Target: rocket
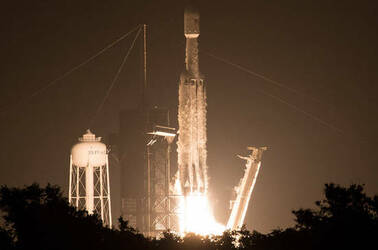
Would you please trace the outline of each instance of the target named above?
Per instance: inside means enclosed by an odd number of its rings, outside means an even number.
[[[179,90],[178,122],[179,127],[178,146],[178,165],[179,177],[183,194],[185,195],[190,192],[195,192],[206,193],[208,188],[207,171],[207,152],[206,145],[207,141],[206,128],[206,91],[203,77],[199,70],[198,40],[200,33],[199,25],[200,21],[199,14],[195,9],[190,8],[186,8],[184,15],[184,33],[186,40],[185,68],[180,77]]]

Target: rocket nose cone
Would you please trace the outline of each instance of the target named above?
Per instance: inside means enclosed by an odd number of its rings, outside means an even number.
[[[191,5],[187,5],[185,9],[185,12],[184,13],[187,17],[188,15],[193,16],[199,16],[199,13],[198,8],[194,7],[196,6]]]
[[[191,35],[197,38],[200,33],[200,16],[198,10],[192,7],[188,7],[185,9],[184,16],[184,31],[185,35]]]

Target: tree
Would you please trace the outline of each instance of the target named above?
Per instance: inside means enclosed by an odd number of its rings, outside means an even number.
[[[37,183],[23,188],[9,188],[6,186],[0,186],[0,209],[2,213],[6,228],[9,228],[8,232],[16,249],[82,249],[106,249],[107,238],[113,230],[103,227],[102,222],[97,215],[90,215],[85,211],[77,209],[69,205],[66,198],[63,197],[59,187],[48,184],[45,188],[41,188]],[[0,234],[4,237],[4,231]]]
[[[1,250],[46,249],[64,249],[77,250],[96,249],[100,250],[111,249],[170,249],[195,250],[206,249],[211,250],[234,249],[273,250],[320,249],[336,249],[349,248],[364,249],[368,247],[372,249],[378,248],[375,238],[378,233],[378,196],[370,197],[365,194],[363,185],[352,185],[348,187],[343,187],[331,183],[325,185],[324,194],[324,199],[315,202],[316,209],[300,209],[294,211],[296,226],[283,229],[277,229],[268,234],[262,234],[255,231],[251,233],[244,227],[238,231],[225,231],[221,236],[202,236],[188,233],[183,238],[169,231],[163,233],[163,237],[159,239],[149,239],[130,226],[123,218],[119,218],[119,230],[103,227],[102,222],[97,215],[89,215],[86,211],[78,210],[70,205],[57,186],[47,185],[44,189],[35,184],[21,188],[9,188],[5,186],[0,187],[0,216],[4,222],[0,221],[0,246]],[[235,240],[239,243],[235,246]]]
[[[374,245],[378,248],[375,238],[378,233],[378,198],[376,194],[373,198],[367,196],[364,190],[364,186],[353,184],[348,187],[344,187],[331,183],[325,185],[324,194],[325,198],[315,202],[317,209],[301,209],[293,211],[295,217],[296,224],[295,228],[300,232],[306,232],[311,235],[311,242],[315,248],[331,249],[346,247],[354,247],[359,249]]]
[[[352,247],[356,249],[377,249],[378,245],[375,238],[378,234],[378,210],[377,212],[378,196],[368,197],[364,191],[364,185],[351,185],[348,187],[344,187],[331,183],[325,185],[323,199],[315,202],[316,209],[301,209],[293,211],[295,218],[296,226],[283,229],[277,229],[268,234],[261,234],[257,232],[250,233],[244,230],[240,230],[240,248],[245,249],[262,250],[267,249],[271,250],[320,249],[343,249]]]
[[[155,248],[156,249],[166,250],[175,249],[180,249],[181,245],[183,242],[183,240],[179,235],[172,232],[168,230],[163,232],[163,237],[159,239],[154,239],[153,241],[153,245]]]
[[[0,227],[0,246],[2,250],[10,250],[14,249],[14,241],[12,237],[10,232],[4,228]]]

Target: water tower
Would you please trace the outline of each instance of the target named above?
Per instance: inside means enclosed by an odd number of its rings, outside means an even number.
[[[87,210],[89,214],[95,213],[99,215],[105,225],[111,228],[112,224],[111,213],[110,188],[109,183],[109,172],[108,155],[106,145],[101,142],[101,137],[97,137],[88,129],[85,135],[79,138],[79,142],[72,147],[70,159],[69,197],[69,202],[78,208]]]

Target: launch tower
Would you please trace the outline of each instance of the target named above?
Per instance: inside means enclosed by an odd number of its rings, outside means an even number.
[[[129,221],[129,225],[137,229],[146,236],[150,237],[154,237],[167,230],[177,231],[177,218],[176,213],[175,198],[170,189],[171,173],[172,143],[176,135],[176,129],[170,126],[170,120],[169,109],[160,107],[156,104],[150,103],[149,92],[149,87],[147,83],[147,26],[143,24],[143,64],[144,68],[143,75],[143,84],[141,84],[141,98],[139,107],[122,111],[120,117],[120,129],[118,145],[119,150],[118,157],[121,168],[121,214],[125,220]]]
[[[262,155],[265,150],[267,150],[267,147],[247,147],[251,152],[249,156],[245,157],[238,155],[239,158],[246,160],[245,171],[244,177],[240,181],[239,185],[235,189],[236,195],[236,199],[230,202],[230,207],[232,210],[227,224],[227,228],[231,230],[239,230],[243,226],[244,220],[248,207],[249,202],[258,176],[259,170],[261,166]]]

